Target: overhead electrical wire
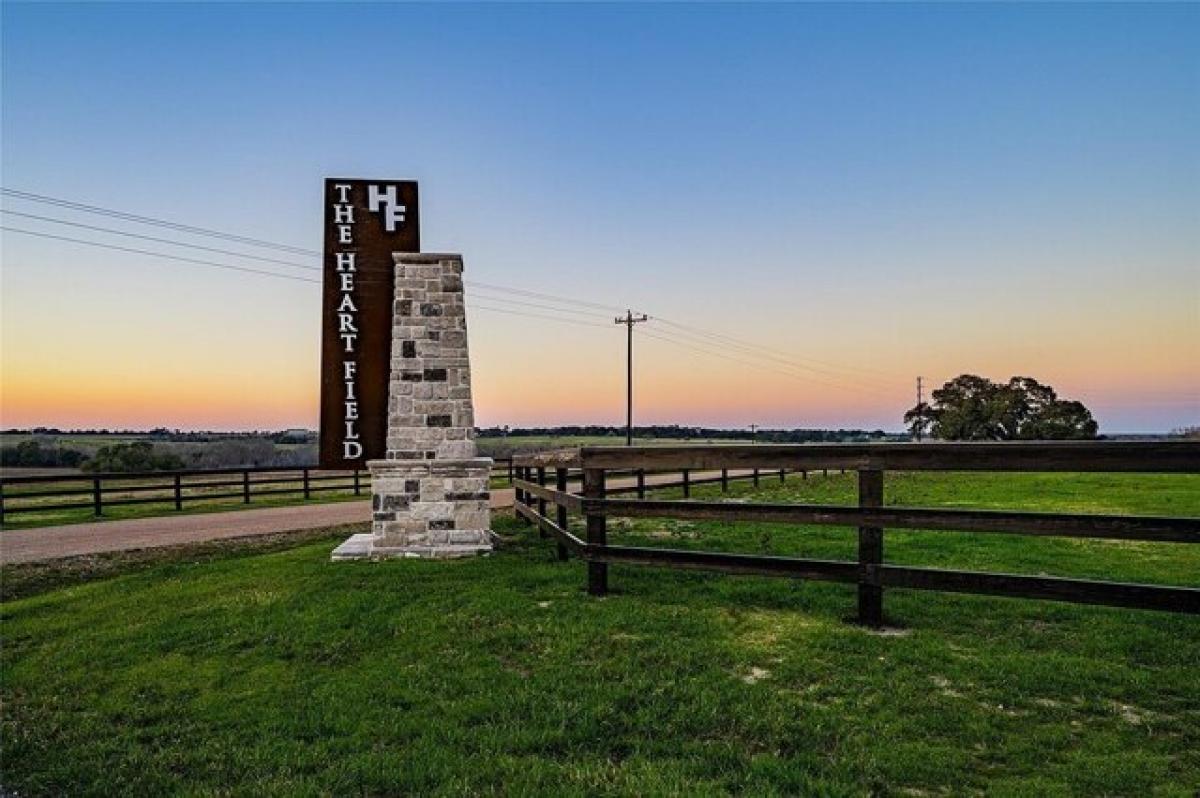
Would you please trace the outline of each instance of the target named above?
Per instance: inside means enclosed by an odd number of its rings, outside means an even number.
[[[213,229],[183,224],[167,220],[15,189],[0,188],[0,194],[26,201],[51,205],[62,208],[190,233],[245,243],[254,246],[270,247],[319,259],[323,253],[297,246],[278,243]],[[217,249],[188,242],[164,239],[76,222],[5,209],[0,209],[9,214],[50,222],[170,244],[177,246],[234,255],[277,263],[307,270],[321,271],[320,267],[266,258],[262,256]],[[466,286],[612,312],[619,309],[616,305],[604,304],[546,293],[470,280],[465,280]]]
[[[656,316],[650,317],[671,329],[641,334],[683,347],[794,377],[845,389],[852,389],[845,381],[859,382],[853,389],[879,393],[881,371],[834,364],[788,354],[780,350]],[[547,314],[492,307],[476,303],[472,306],[484,310],[606,328],[608,324],[595,321],[594,311],[620,312],[617,306],[525,289],[469,280],[463,283],[483,300],[511,306],[517,305],[585,318],[564,318]],[[202,227],[189,225],[29,192],[0,188],[3,196],[174,230],[178,232],[215,238],[318,258],[321,253],[303,248]],[[321,271],[321,267],[223,249],[1,208],[3,213],[40,221],[243,258],[311,271]],[[4,230],[21,234],[264,276],[314,283],[320,280],[265,270],[17,228],[0,226]],[[830,379],[821,379],[810,374],[797,374],[794,370],[811,372]],[[768,361],[770,365],[752,361],[747,358]],[[542,300],[534,302],[512,296]],[[866,376],[856,376],[848,372],[858,372]]]
[[[222,254],[293,267],[313,271],[322,271],[319,267],[247,253],[189,243],[163,238],[134,233],[106,227],[90,225],[82,223],[0,208],[0,213],[8,215],[111,234],[142,240]]]
[[[138,223],[162,227],[196,235],[223,239],[260,247],[306,255],[321,256],[320,252],[290,245],[224,232],[218,230],[168,221],[98,206],[27,192],[6,188],[0,188],[0,194],[14,198],[116,218]]]
[[[474,303],[471,307],[471,311],[478,310],[483,310],[533,318],[537,318],[554,321],[598,328],[609,329],[609,325],[577,319],[552,316],[545,314],[519,310],[498,308],[478,303]]]
[[[775,365],[820,375],[855,384],[867,390],[885,389],[889,387],[889,383],[879,378],[868,378],[852,373],[814,366],[802,362],[765,353],[747,345],[727,343],[723,340],[706,338],[690,333],[672,329],[664,330],[659,328],[660,334],[665,334],[700,345],[770,362]]]
[[[470,287],[499,291],[535,298],[554,301],[602,310],[606,312],[621,312],[617,306],[598,303],[558,296],[551,294],[523,289],[519,289],[468,280],[464,284]]]
[[[485,294],[478,297],[487,301],[502,301],[520,305],[563,313],[587,314],[589,318],[603,318],[593,311],[584,311],[571,308],[564,308],[551,305],[504,297],[490,296]],[[474,293],[476,289],[469,285],[467,287],[472,290],[468,293]]]
[[[877,369],[868,369],[847,365],[841,365],[806,357],[799,357],[774,348],[736,338],[667,319],[660,316],[653,316],[655,320],[682,331],[743,347],[754,349],[785,358],[790,362],[805,361],[819,365],[841,370],[859,372],[865,375],[890,376],[887,372]]]
[[[320,280],[247,267],[246,267],[146,250],[80,239],[0,225],[0,230],[43,238],[125,252],[145,255],[177,261],[289,280],[301,282],[320,284]]]
[[[773,372],[785,376],[800,380],[819,384],[839,390],[857,392],[869,392],[881,397],[887,396],[880,391],[866,388],[862,386],[836,382],[812,375],[799,373],[762,363],[748,360],[733,354],[710,348],[697,345],[693,342],[669,336],[656,332],[642,331],[640,335],[669,343],[683,348],[728,360],[750,367]]]

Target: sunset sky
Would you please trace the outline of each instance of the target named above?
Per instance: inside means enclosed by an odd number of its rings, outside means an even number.
[[[290,275],[283,279],[5,231],[0,246],[0,426],[244,429],[316,427],[321,305],[318,277],[325,176],[418,179],[425,250],[464,253],[478,424],[624,423],[624,331],[612,318],[627,307],[654,317],[637,329],[637,422],[743,426],[900,428],[920,374],[933,386],[966,371],[995,379],[1029,374],[1090,406],[1105,432],[1159,431],[1200,422],[1200,13],[1197,5],[281,5],[68,5],[4,3],[0,161],[3,188],[295,246],[287,253],[4,195],[2,226]],[[189,243],[287,261],[291,266],[178,246]],[[83,224],[170,240],[160,243],[77,226]]]

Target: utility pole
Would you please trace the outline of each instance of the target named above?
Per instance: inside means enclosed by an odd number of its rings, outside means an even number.
[[[917,397],[917,409],[918,413],[917,424],[915,425],[917,442],[920,442],[923,437],[923,429],[925,421],[925,416],[923,408],[923,377],[918,375],[916,379]]]
[[[627,326],[627,409],[626,446],[632,446],[632,437],[633,377],[633,324],[649,321],[649,317],[645,314],[635,315],[627,309],[626,317],[615,318],[615,324],[623,324]]]

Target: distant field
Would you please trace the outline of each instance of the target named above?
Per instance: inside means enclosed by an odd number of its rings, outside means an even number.
[[[55,467],[4,467],[0,469],[0,477],[43,476],[65,476],[76,475],[82,473],[81,469],[77,468]]]
[[[478,448],[482,456],[507,456],[512,452],[528,452],[588,446],[617,446],[626,444],[624,436],[512,436],[501,438],[490,437],[477,439]],[[693,439],[639,438],[635,437],[633,441],[634,445],[646,446],[663,445],[708,445],[749,443],[751,439],[739,440],[717,439]]]
[[[166,552],[92,579],[88,562],[58,572],[5,568],[5,588],[27,597],[3,602],[4,788],[20,795],[119,794],[393,795],[414,794],[936,796],[1194,796],[1200,793],[1200,617],[992,597],[889,589],[884,600],[889,630],[881,635],[853,625],[854,586],[612,565],[609,597],[587,597],[583,564],[555,562],[552,543],[503,514],[493,526],[506,541],[492,557],[450,562],[329,563],[328,554],[346,530],[281,551]],[[918,531],[886,532],[885,559],[893,563],[1200,586],[1200,546]],[[1200,476],[887,473],[887,502],[941,506],[1200,516]],[[857,536],[845,528],[643,520],[611,523],[613,543],[852,559]],[[733,499],[851,503],[856,489],[853,474],[734,486]],[[710,486],[696,489],[697,498],[720,495]]]
[[[53,442],[65,447],[78,449],[82,451],[93,452],[102,447],[122,443],[128,443],[146,439],[141,435],[66,435],[0,434],[0,446],[13,446],[29,440],[35,440]]]

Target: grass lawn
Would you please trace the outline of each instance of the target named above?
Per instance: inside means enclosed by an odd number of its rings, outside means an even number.
[[[82,584],[69,569],[41,579],[24,597],[2,603],[3,788],[24,795],[101,794],[277,795],[439,793],[593,794],[918,795],[930,794],[1195,796],[1200,789],[1200,617],[1007,599],[895,590],[885,596],[890,630],[875,634],[845,621],[855,611],[853,586],[613,566],[610,597],[596,600],[583,593],[584,566],[553,561],[553,546],[510,518],[498,518],[505,545],[492,557],[448,562],[330,563],[327,555],[346,530],[281,550],[227,549],[217,556],[172,551]],[[1200,546],[1087,541],[931,532],[887,532],[886,559],[895,562],[1200,586]],[[1200,478],[1184,476],[889,474],[886,489],[890,503],[1200,515]],[[827,528],[642,521],[611,524],[613,541],[849,558],[855,547],[853,531]],[[738,485],[732,496],[768,500],[849,501],[852,476]],[[22,569],[4,569],[5,579],[21,581]]]

